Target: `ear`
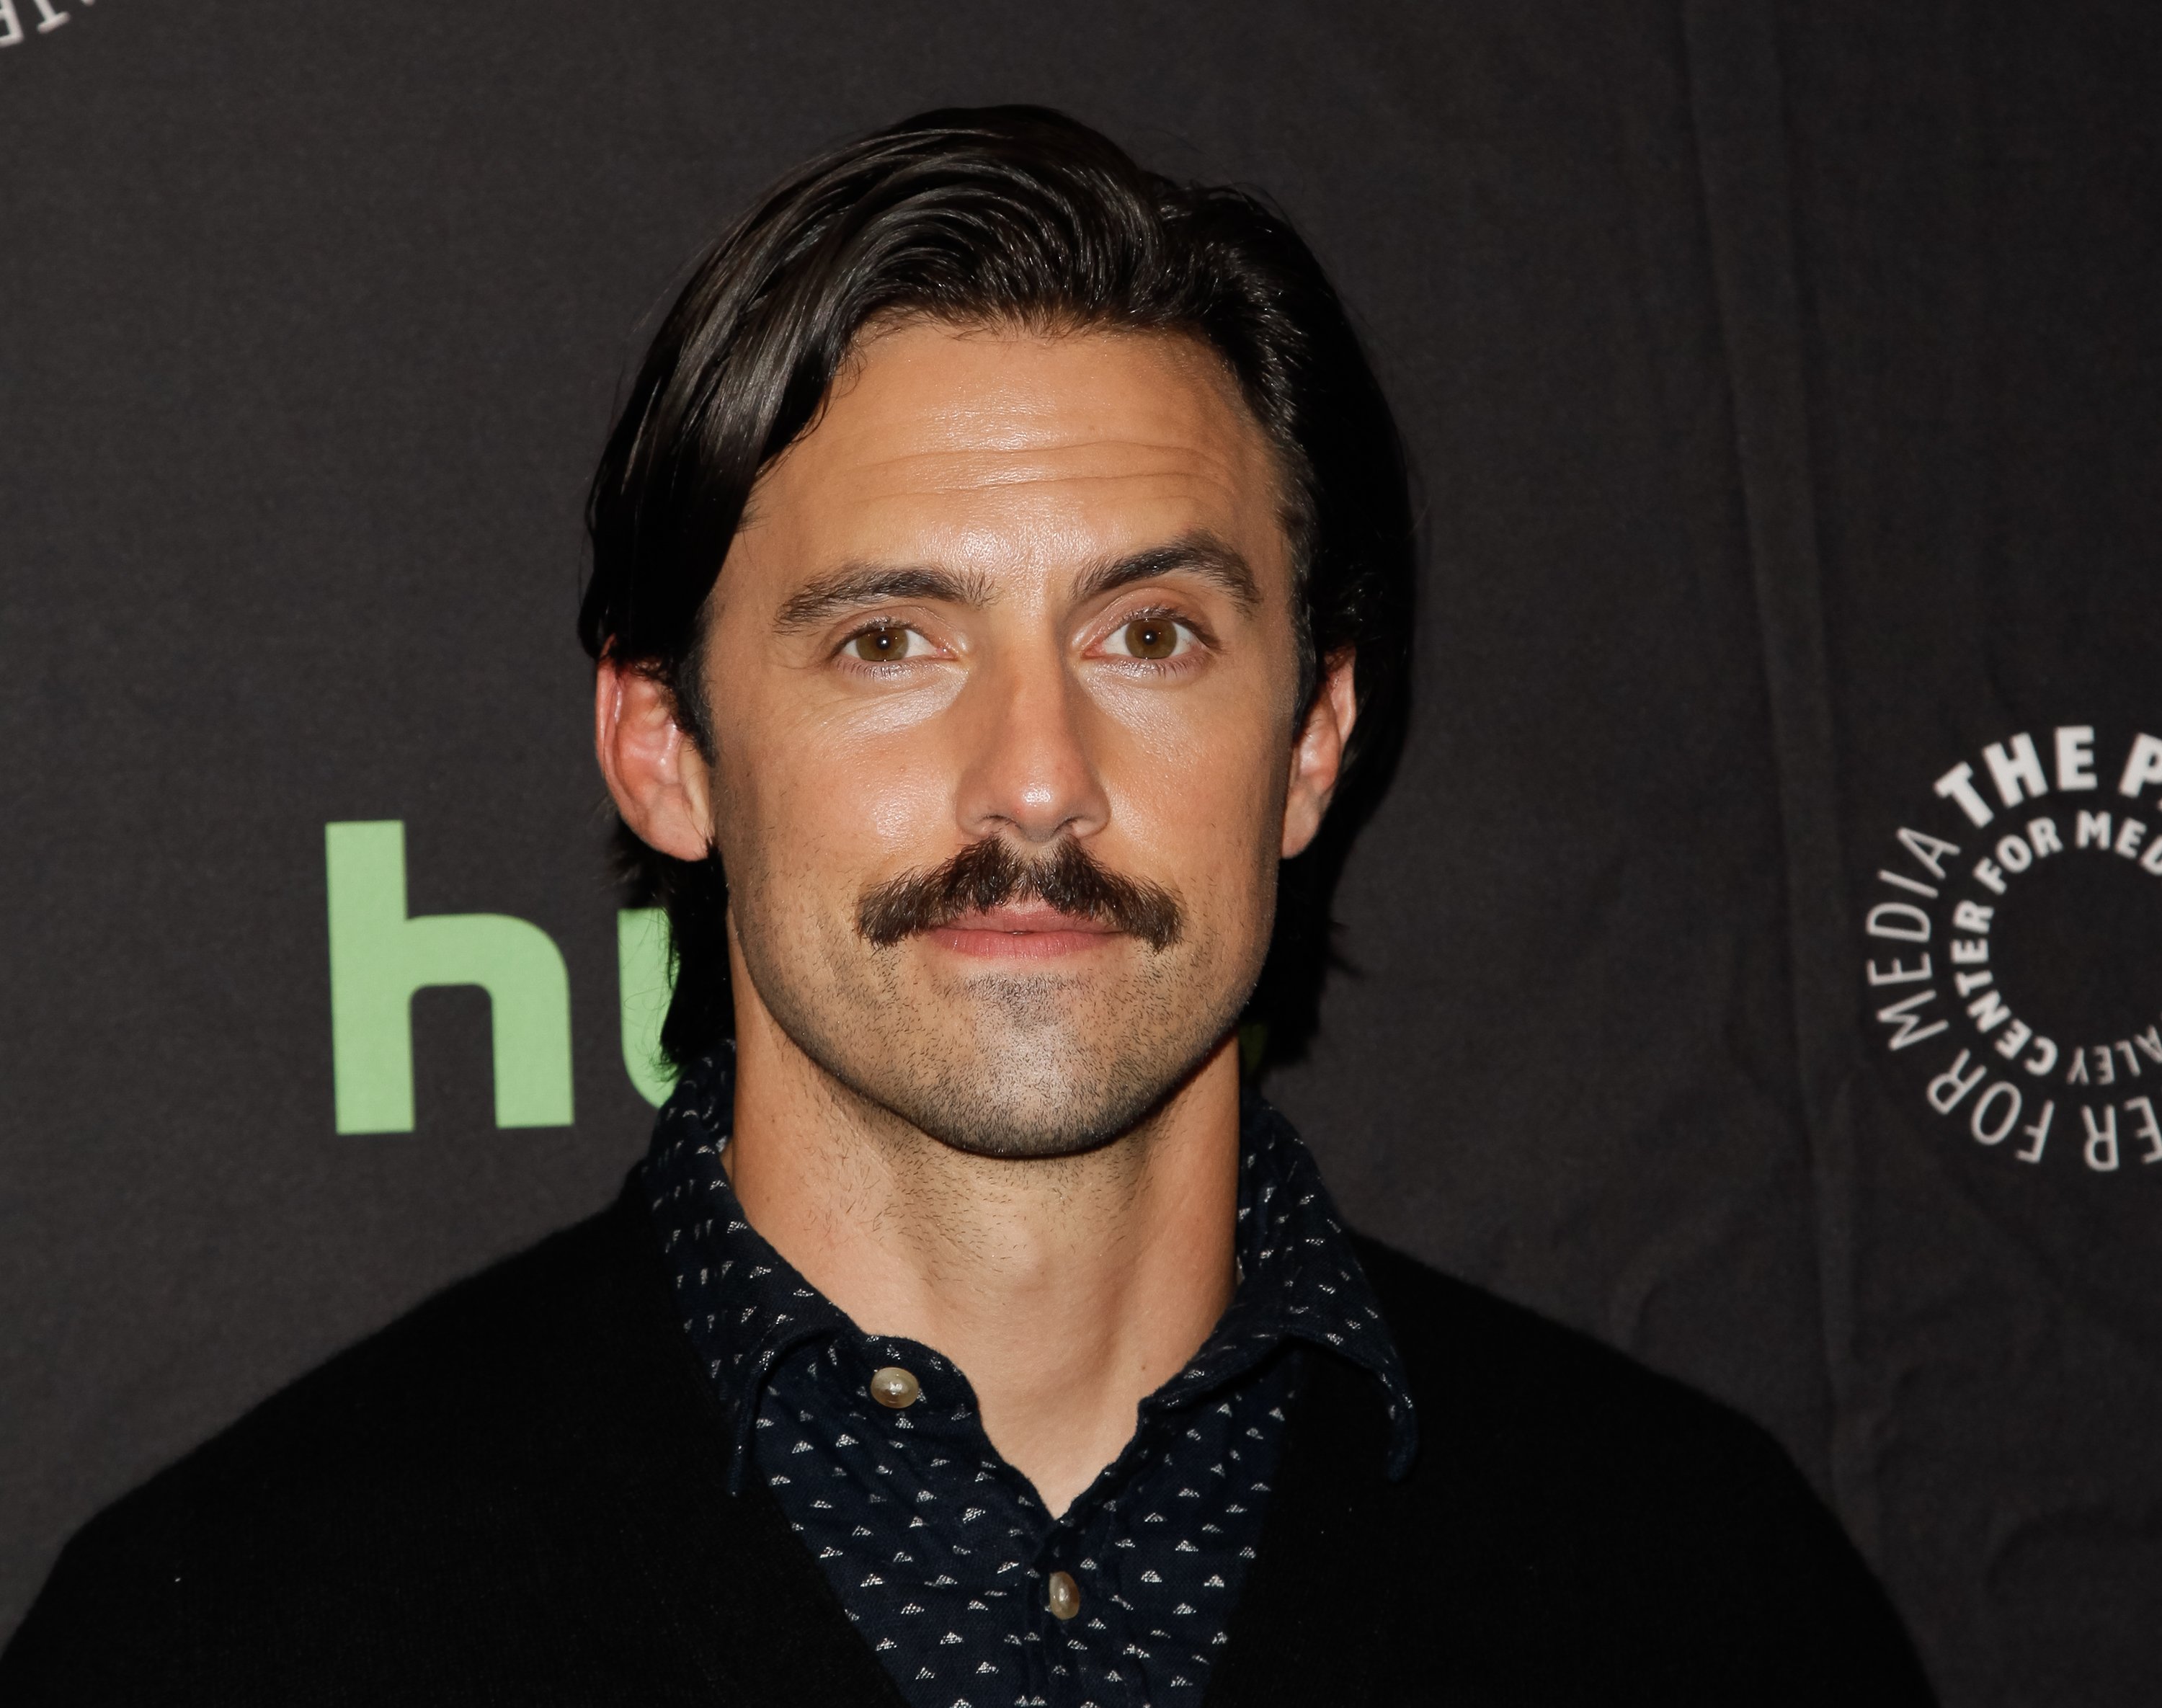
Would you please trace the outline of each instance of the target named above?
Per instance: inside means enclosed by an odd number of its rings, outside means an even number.
[[[1357,714],[1354,679],[1355,652],[1347,646],[1326,660],[1321,684],[1310,705],[1292,750],[1282,830],[1282,856],[1287,859],[1303,852],[1317,834],[1340,776],[1345,753]]]
[[[662,853],[688,862],[704,859],[710,850],[710,773],[703,760],[677,721],[673,696],[655,677],[604,656],[597,666],[595,688],[595,744],[599,765],[623,819],[642,841]]]

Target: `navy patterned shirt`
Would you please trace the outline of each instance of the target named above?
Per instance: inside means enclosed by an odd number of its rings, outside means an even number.
[[[863,1334],[750,1228],[721,1163],[733,1108],[732,1053],[724,1049],[689,1073],[661,1114],[643,1177],[690,1338],[705,1362],[732,1429],[732,1481],[762,1476],[859,1628],[916,1708],[1117,1708],[1198,1702],[1249,1563],[1254,1557],[1302,1347],[1349,1360],[1385,1389],[1391,1423],[1388,1473],[1401,1476],[1416,1449],[1414,1413],[1394,1347],[1310,1157],[1287,1124],[1255,1095],[1243,1105],[1235,1297],[1208,1340],[1185,1368],[1141,1403],[1136,1435],[1066,1512],[1055,1517],[984,1434],[969,1381],[950,1361],[920,1342]]]

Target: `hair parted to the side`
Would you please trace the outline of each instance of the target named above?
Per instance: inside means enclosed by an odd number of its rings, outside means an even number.
[[[1413,525],[1402,450],[1392,419],[1342,306],[1311,252],[1282,217],[1233,188],[1178,184],[1145,170],[1100,133],[1048,109],[1014,107],[928,112],[827,153],[785,178],[702,255],[655,337],[603,453],[588,501],[594,563],[579,619],[588,652],[651,674],[671,691],[680,723],[709,757],[713,739],[698,672],[702,612],[760,472],[812,425],[854,342],[870,323],[916,315],[954,323],[1062,331],[1099,326],[1182,334],[1210,347],[1226,364],[1281,459],[1286,525],[1299,576],[1300,704],[1310,703],[1320,661],[1353,650],[1360,713],[1351,750],[1371,776],[1399,729],[1413,592]],[[663,1053],[683,1068],[732,1033],[724,878],[718,856],[683,863],[637,845],[643,888],[668,910],[676,965],[675,994],[661,1032]],[[1287,882],[1277,947],[1299,929],[1287,917],[1317,885]],[[1341,849],[1296,864],[1328,868],[1324,900]],[[1316,959],[1310,932],[1292,959]]]

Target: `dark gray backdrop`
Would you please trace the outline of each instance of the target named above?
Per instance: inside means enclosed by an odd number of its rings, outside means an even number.
[[[646,1115],[618,1052],[614,909],[572,618],[582,565],[577,507],[640,324],[694,248],[771,175],[834,138],[943,102],[1042,99],[1098,122],[1162,168],[1266,186],[1308,230],[1363,318],[1420,467],[1429,542],[1416,722],[1397,786],[1352,859],[1339,901],[1343,956],[1310,1056],[1271,1077],[1355,1219],[1414,1251],[1593,1331],[1762,1418],[1828,1494],[1890,1585],[1952,1703],[2150,1701],[2162,1654],[2162,1183],[2133,1099],[2162,1069],[2137,1040],[2162,1014],[2162,878],[2073,833],[2078,809],[2162,816],[2116,786],[2135,735],[2162,729],[2156,422],[2162,420],[2157,16],[2151,7],[1280,0],[1123,5],[382,3],[299,8],[260,0],[18,0],[0,51],[0,768],[8,822],[0,844],[0,1632],[13,1627],[66,1533],[97,1507],[301,1369],[457,1275],[601,1204],[641,1146]],[[333,1131],[322,826],[405,820],[413,911],[506,911],[546,929],[571,969],[577,1125],[494,1126],[486,1000],[470,989],[417,998],[418,1130],[343,1138]],[[1949,985],[1956,901],[1993,904],[1992,969],[2024,1026],[2062,1047],[2046,1074],[1992,1050],[2016,1033]],[[1983,750],[2027,733],[2050,793],[2008,807]],[[1998,839],[2042,812],[2066,846],[2005,877]],[[2058,728],[2091,729],[2096,790],[2053,768]],[[1938,880],[1894,835],[1903,826],[1960,846]],[[1963,762],[1992,824],[1931,786]]]

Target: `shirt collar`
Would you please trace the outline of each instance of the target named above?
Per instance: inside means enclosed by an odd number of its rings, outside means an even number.
[[[1416,1412],[1392,1339],[1310,1153],[1287,1122],[1251,1089],[1242,1096],[1236,1254],[1240,1275],[1233,1301],[1195,1358],[1143,1404],[1153,1414],[1191,1402],[1243,1375],[1287,1341],[1304,1343],[1344,1359],[1373,1377],[1381,1388],[1390,1423],[1386,1472],[1393,1479],[1407,1471],[1417,1449]],[[739,1482],[763,1386],[776,1361],[803,1341],[835,1335],[875,1345],[751,1228],[721,1162],[733,1118],[734,1047],[724,1044],[687,1073],[658,1115],[641,1178],[687,1331],[728,1418]]]

